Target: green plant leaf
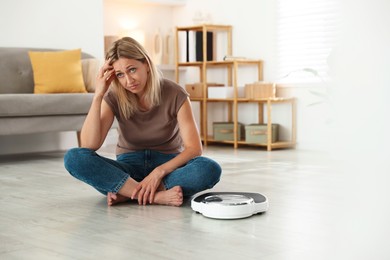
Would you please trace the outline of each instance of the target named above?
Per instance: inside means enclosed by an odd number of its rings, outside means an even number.
[[[317,71],[311,68],[303,68],[302,70],[306,72],[311,73],[314,75],[319,77],[319,75]]]

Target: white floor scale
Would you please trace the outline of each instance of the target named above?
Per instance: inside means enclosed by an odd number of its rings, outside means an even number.
[[[218,219],[236,219],[249,217],[255,214],[264,212],[268,210],[268,199],[263,195],[259,193],[241,192],[210,192],[195,196],[191,202],[191,208],[196,212],[200,213],[206,217]]]

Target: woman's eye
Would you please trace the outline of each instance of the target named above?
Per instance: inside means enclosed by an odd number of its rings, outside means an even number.
[[[116,76],[118,78],[122,78],[124,74],[122,73],[117,73]]]
[[[131,73],[135,73],[136,72],[136,68],[130,68],[129,71]]]

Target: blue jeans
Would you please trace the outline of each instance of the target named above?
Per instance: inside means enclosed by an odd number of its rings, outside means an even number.
[[[72,176],[90,185],[100,192],[105,195],[109,192],[117,193],[129,177],[132,178],[138,182],[142,181],[150,172],[158,166],[174,158],[178,154],[165,154],[150,150],[145,150],[121,154],[114,160],[100,156],[93,150],[85,148],[72,148],[64,155],[64,161],[65,167]],[[162,182],[167,190],[175,186],[180,186],[183,191],[183,196],[191,196],[198,192],[211,188],[219,181],[221,173],[221,168],[217,162],[205,157],[200,156],[191,160],[185,165],[175,170],[163,178]]]

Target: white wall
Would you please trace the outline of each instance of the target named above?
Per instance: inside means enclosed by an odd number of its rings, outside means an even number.
[[[344,199],[343,209],[338,216],[340,220],[340,228],[336,241],[343,245],[343,253],[339,259],[389,259],[390,249],[387,242],[390,232],[389,220],[390,216],[389,190],[390,176],[389,150],[390,144],[390,120],[389,116],[390,104],[388,100],[390,96],[390,35],[389,31],[390,17],[390,0],[343,0],[344,8],[343,24],[340,41],[334,61],[336,82],[334,86],[336,124],[333,130],[335,138],[332,153],[341,163],[335,168],[343,185]]]
[[[2,0],[0,3],[0,33],[1,31],[0,44],[1,47],[33,47],[67,49],[80,48],[84,51],[98,58],[103,58],[103,0],[36,0],[32,1],[28,0]],[[7,154],[39,151],[62,150],[77,145],[76,133],[71,132],[64,133],[55,133],[34,135],[16,136],[0,136],[0,154]]]
[[[0,2],[0,30],[2,34],[0,38],[0,46],[59,48],[66,49],[79,48],[99,58],[103,57],[103,24],[102,17],[103,9],[102,0],[36,0],[32,1],[26,0],[4,0]]]

